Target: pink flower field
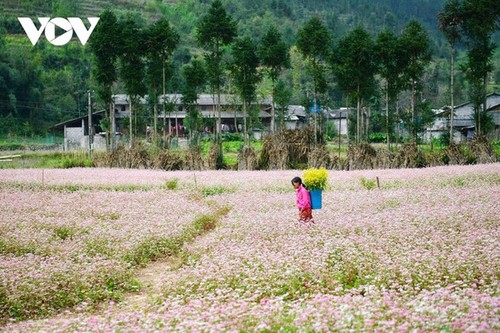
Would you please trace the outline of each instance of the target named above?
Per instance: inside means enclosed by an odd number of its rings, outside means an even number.
[[[0,327],[3,332],[323,332],[499,332],[500,325],[500,163],[492,164],[411,169],[351,171],[329,171],[328,189],[323,193],[323,209],[312,211],[317,224],[304,226],[296,222],[295,194],[290,182],[293,177],[302,175],[302,171],[167,171],[107,169],[0,170]],[[148,290],[138,277],[141,271],[157,265],[156,292],[134,308],[124,306],[132,296]],[[167,257],[176,258],[177,265],[162,268],[161,261]],[[380,187],[367,187],[366,181],[374,183],[378,176]]]

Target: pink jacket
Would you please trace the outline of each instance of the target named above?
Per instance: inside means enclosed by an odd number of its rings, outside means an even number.
[[[302,185],[300,185],[300,186],[297,190],[297,206],[300,210],[308,208],[311,208],[311,203],[309,191]]]

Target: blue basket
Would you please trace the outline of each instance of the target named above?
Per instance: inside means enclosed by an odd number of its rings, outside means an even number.
[[[321,209],[322,207],[322,190],[312,190],[310,191],[311,203],[311,208],[314,209]]]

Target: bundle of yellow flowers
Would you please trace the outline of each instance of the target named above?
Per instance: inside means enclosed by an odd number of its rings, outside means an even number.
[[[314,168],[310,168],[305,170],[303,174],[303,181],[306,186],[309,190],[325,190],[328,178],[328,174],[325,168],[318,169]]]

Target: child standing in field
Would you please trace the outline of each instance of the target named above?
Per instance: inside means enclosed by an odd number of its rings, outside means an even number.
[[[312,214],[311,201],[309,192],[303,183],[301,177],[294,177],[291,182],[293,186],[296,190],[296,195],[297,199],[296,200],[297,206],[299,210],[299,216],[298,220],[302,223],[315,223],[313,219]]]

